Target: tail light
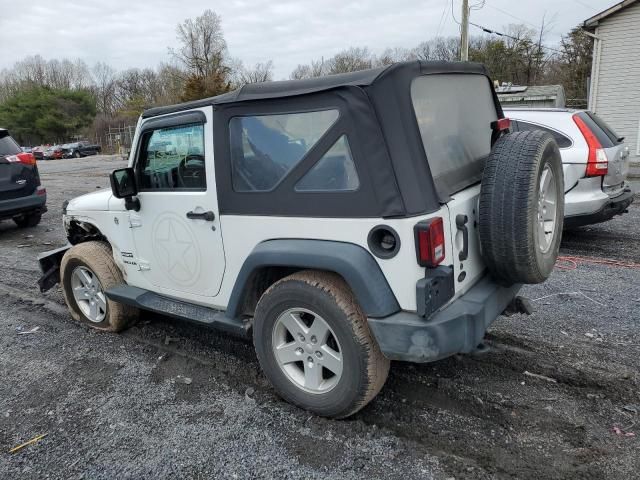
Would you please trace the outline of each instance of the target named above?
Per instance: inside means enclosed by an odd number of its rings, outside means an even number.
[[[511,124],[511,120],[508,118],[501,118],[491,123],[491,126],[492,130],[503,131],[507,130],[510,128]]]
[[[36,160],[32,153],[21,153],[5,157],[9,163],[21,163],[27,165],[36,165]]]
[[[440,216],[431,219],[419,222],[414,227],[414,232],[416,247],[417,260],[419,265],[425,267],[434,267],[441,263],[445,257],[445,241],[443,220]]]
[[[574,114],[573,119],[587,142],[588,148],[588,158],[587,162],[586,175],[590,177],[606,175],[608,172],[608,160],[606,153],[597,137],[578,114]]]

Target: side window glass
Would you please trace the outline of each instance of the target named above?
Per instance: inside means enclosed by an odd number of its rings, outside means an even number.
[[[322,157],[295,186],[296,191],[306,192],[351,191],[357,190],[359,186],[359,180],[346,135],[342,135]]]
[[[518,131],[541,130],[551,134],[554,138],[558,144],[559,148],[565,148],[570,147],[572,143],[571,139],[556,131],[542,126],[530,123],[525,121],[519,120],[518,123]]]
[[[139,190],[206,190],[205,160],[204,151],[204,127],[201,123],[153,130],[144,134],[142,150],[138,162]]]
[[[271,115],[232,117],[229,124],[233,189],[238,192],[267,191],[272,190],[310,150],[335,122],[339,115],[337,109],[311,112]]]

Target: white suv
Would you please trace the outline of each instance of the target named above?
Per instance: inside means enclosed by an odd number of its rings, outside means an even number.
[[[279,394],[292,403],[324,416],[345,417],[365,406],[383,386],[392,359],[426,363],[460,352],[472,352],[482,341],[486,329],[503,310],[527,311],[526,301],[515,296],[523,283],[543,282],[551,272],[558,254],[563,218],[563,173],[557,144],[550,135],[539,131],[511,133],[484,67],[473,63],[409,62],[383,68],[307,80],[253,84],[221,96],[173,106],[149,109],[140,117],[128,168],[112,172],[112,191],[96,192],[73,199],[65,206],[64,223],[70,245],[40,256],[42,291],[59,282],[73,318],[100,330],[119,331],[134,321],[139,308],[219,328],[241,336],[252,335],[260,365]]]
[[[594,113],[588,110],[556,109],[510,108],[504,110],[511,120],[511,131],[543,130],[553,135],[560,149],[565,180],[565,228],[572,228],[606,221],[617,215],[624,213],[633,201],[633,193],[626,181],[629,168],[629,149],[624,143],[624,139],[615,133],[613,129]]]

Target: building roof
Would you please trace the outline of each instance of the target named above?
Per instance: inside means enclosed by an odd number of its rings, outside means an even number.
[[[584,21],[583,28],[590,30],[594,29],[598,26],[599,22],[619,12],[637,2],[639,0],[624,0],[595,15]]]
[[[488,75],[483,65],[471,62],[409,61],[382,67],[354,72],[330,75],[310,79],[278,81],[247,84],[236,90],[217,96],[169,106],[151,108],[143,112],[142,117],[144,118],[196,108],[212,105],[218,105],[256,100],[291,97],[335,89],[342,87],[363,87],[370,86],[385,77],[392,77],[396,78],[431,73],[474,73]]]
[[[524,87],[520,86],[502,87],[498,87],[496,91],[501,102],[535,101],[551,100],[555,100],[558,96],[563,95],[564,90],[562,85],[541,85],[539,86],[528,86]]]

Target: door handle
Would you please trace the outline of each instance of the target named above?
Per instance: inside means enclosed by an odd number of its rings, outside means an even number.
[[[457,229],[461,231],[463,235],[463,249],[459,253],[459,260],[462,261],[466,260],[468,257],[468,245],[469,241],[468,236],[468,229],[466,225],[468,221],[467,215],[461,214],[456,215],[456,225]]]
[[[208,211],[200,213],[196,213],[196,212],[191,211],[186,214],[187,218],[192,219],[199,219],[207,221],[214,221],[215,219],[215,215],[213,211]]]

